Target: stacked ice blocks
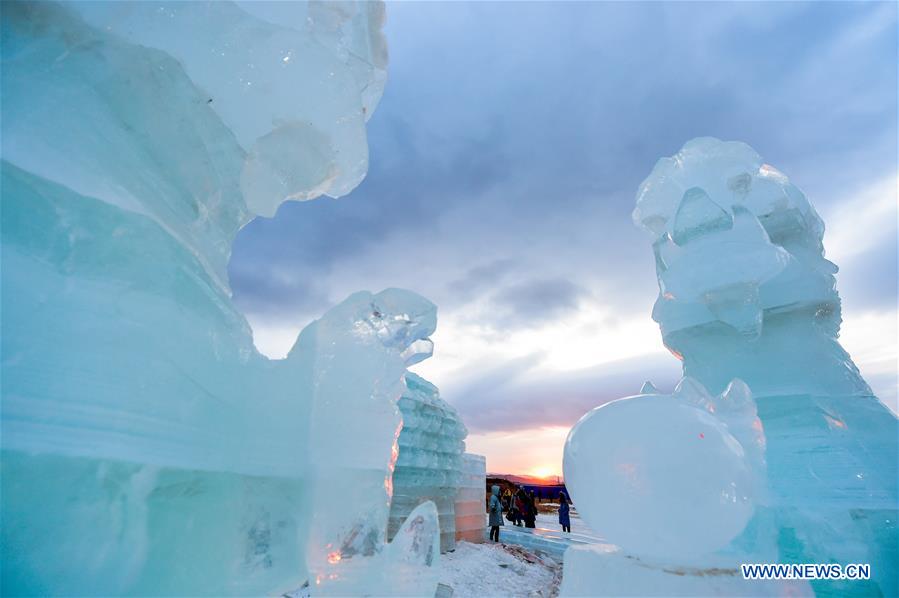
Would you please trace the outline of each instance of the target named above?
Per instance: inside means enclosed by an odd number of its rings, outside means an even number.
[[[485,538],[486,514],[485,500],[486,484],[486,457],[465,452],[462,458],[461,478],[455,501],[455,524],[457,541],[483,542]]]
[[[461,469],[467,431],[456,410],[442,399],[436,386],[410,371],[406,376],[406,390],[398,403],[403,416],[403,427],[398,439],[399,452],[393,476],[393,492],[388,529],[388,535],[391,539],[412,510],[427,499],[433,501],[437,507],[441,533],[440,545],[442,553],[455,548],[455,499],[461,477]]]

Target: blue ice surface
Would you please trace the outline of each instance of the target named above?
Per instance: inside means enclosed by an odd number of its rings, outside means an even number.
[[[2,384],[2,593],[12,595],[256,595],[285,592],[309,583],[319,593],[358,593],[363,586],[377,593],[433,593],[439,536],[436,508],[427,500],[410,514],[391,545],[385,542],[394,447],[401,419],[397,406],[407,365],[427,356],[437,308],[419,295],[396,289],[355,293],[305,328],[285,360],[269,360],[255,349],[250,326],[231,301],[225,269],[235,235],[255,214],[272,214],[282,200],[344,195],[362,179],[368,166],[364,124],[379,97],[384,71],[381,3],[273,5],[269,19],[281,13],[282,25],[261,18],[232,3],[140,3],[12,3],[3,7],[2,30]]]
[[[895,414],[878,400],[839,341],[841,306],[834,275],[839,268],[824,257],[824,222],[799,188],[744,143],[701,138],[687,142],[676,156],[661,159],[639,189],[633,221],[653,237],[660,291],[652,315],[661,327],[664,345],[683,360],[684,375],[698,380],[712,393],[720,393],[734,377],[743,380],[753,392],[766,439],[767,483],[771,496],[733,546],[773,554],[780,562],[871,563],[871,582],[812,581],[817,595],[899,594],[899,491],[899,423]],[[720,210],[734,218],[730,228]]]

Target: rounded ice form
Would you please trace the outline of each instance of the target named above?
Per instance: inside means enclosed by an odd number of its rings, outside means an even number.
[[[875,396],[838,340],[841,307],[835,284],[836,266],[824,257],[824,223],[801,191],[746,144],[701,137],[687,142],[675,156],[661,159],[639,189],[633,221],[652,237],[660,291],[652,313],[661,328],[663,343],[683,362],[684,374],[700,382],[713,393],[720,393],[732,378],[742,378],[752,390],[767,439],[770,508],[759,510],[739,543],[750,549],[770,541],[782,562],[871,563],[872,581],[814,581],[813,586],[818,593],[899,595],[897,518],[899,457],[899,428],[896,417]]]
[[[327,584],[366,584],[386,592],[433,593],[434,518],[426,505],[409,521],[411,542],[384,544],[403,375],[410,360],[426,357],[435,320],[435,306],[411,292],[356,293],[304,330],[287,359],[270,361],[255,350],[250,327],[231,301],[225,271],[233,236],[255,213],[270,212],[288,195],[345,194],[365,173],[364,121],[383,82],[379,4],[256,6],[245,10],[230,3],[9,3],[2,14],[2,406],[2,574],[4,594],[257,595],[288,591],[308,582],[314,593],[338,592]],[[318,163],[289,164],[307,153],[320,156],[335,177],[325,190],[303,172]],[[289,134],[296,119],[316,130],[316,139]],[[308,9],[308,17],[280,26],[271,22]],[[268,177],[245,172],[253,154]],[[267,154],[265,138],[276,130],[278,148]],[[323,72],[333,73],[334,85],[319,81]],[[293,95],[275,93],[287,84]]]
[[[566,485],[584,519],[596,532],[631,555],[654,558],[667,563],[700,558],[728,545],[746,526],[757,503],[764,499],[764,436],[760,429],[752,431],[757,420],[753,401],[745,385],[736,379],[720,397],[711,397],[699,383],[684,378],[672,395],[661,394],[649,385],[642,394],[604,404],[585,414],[571,430],[564,449],[564,473]],[[722,412],[733,414],[728,421],[717,415]]]

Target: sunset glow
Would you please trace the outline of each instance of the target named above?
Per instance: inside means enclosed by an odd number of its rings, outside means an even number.
[[[466,441],[468,451],[487,455],[487,472],[532,475],[540,477],[562,476],[562,453],[569,429],[565,427],[554,426],[506,432],[494,432],[469,435]]]
[[[528,472],[533,476],[541,478],[548,478],[557,476],[556,469],[552,467],[548,466],[539,466]]]

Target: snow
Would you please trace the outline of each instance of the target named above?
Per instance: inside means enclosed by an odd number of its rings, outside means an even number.
[[[561,578],[561,564],[548,557],[541,557],[519,547],[498,543],[475,544],[463,541],[456,544],[456,550],[441,556],[439,575],[439,582],[453,588],[452,598],[506,596],[556,596]]]
[[[599,542],[603,539],[588,526],[579,515],[572,511],[570,515],[571,525],[571,532],[564,534],[567,537],[572,537],[578,539],[587,539]],[[550,536],[554,531],[562,535],[561,526],[558,521],[558,513],[538,513],[536,520],[536,532],[548,532]]]

